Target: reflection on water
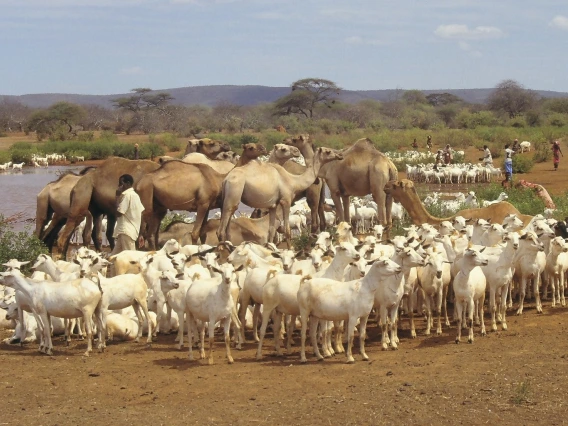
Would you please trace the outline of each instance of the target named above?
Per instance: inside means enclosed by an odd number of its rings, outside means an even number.
[[[36,204],[36,196],[48,183],[56,180],[61,173],[70,170],[76,172],[84,168],[80,166],[51,166],[46,168],[25,167],[22,171],[12,172],[13,171],[0,172],[0,213],[6,217],[22,212],[24,213],[24,219],[35,218]],[[16,230],[23,230],[27,225],[23,223],[18,223],[14,226]]]

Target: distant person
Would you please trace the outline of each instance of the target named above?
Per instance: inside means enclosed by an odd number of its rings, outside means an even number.
[[[518,140],[519,139],[514,139],[513,145],[511,149],[516,153],[520,150],[520,146]]]
[[[418,149],[418,144],[416,138],[414,138],[414,142],[413,140],[412,146],[414,149]]]
[[[557,171],[560,159],[560,155],[564,156],[560,148],[559,142],[557,139],[552,145],[553,157],[554,171]]]
[[[435,160],[436,164],[442,164],[443,162],[443,152],[441,149],[437,151],[436,158]]]
[[[452,150],[449,144],[447,144],[443,151],[444,161],[445,164],[451,164],[452,158],[453,160]]]
[[[426,145],[429,151],[431,151],[432,147],[432,139],[431,135],[428,135],[427,138]]]
[[[512,158],[515,153],[511,148],[509,144],[505,144],[505,158],[504,162],[505,178],[502,182],[503,187],[512,185],[512,181],[513,167]]]
[[[487,145],[484,145],[484,156],[478,160],[483,161],[484,166],[493,165],[492,155]]]
[[[142,237],[138,238],[141,224],[141,218],[144,207],[141,202],[139,197],[132,187],[134,182],[132,175],[126,174],[119,177],[119,184],[116,193],[117,219],[113,234],[113,238],[115,238],[115,246],[111,254],[117,254],[125,250],[136,250],[135,241],[139,239],[139,245],[142,246],[144,241]]]
[[[135,149],[134,154],[134,159],[137,160],[139,159],[139,145],[136,143],[134,146]]]

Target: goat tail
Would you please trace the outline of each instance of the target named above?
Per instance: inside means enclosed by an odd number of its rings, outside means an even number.
[[[269,270],[266,276],[266,279],[267,281],[276,275],[278,271],[273,269]]]
[[[304,275],[306,276],[302,276],[300,283],[300,285],[304,284],[307,280],[308,281],[312,279],[312,276],[310,275]]]

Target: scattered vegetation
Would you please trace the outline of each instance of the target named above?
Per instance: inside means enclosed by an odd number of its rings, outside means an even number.
[[[529,398],[531,391],[530,381],[525,380],[519,383],[518,383],[514,390],[513,394],[510,400],[513,404],[518,405],[529,403]]]
[[[162,231],[166,229],[168,225],[169,225],[173,222],[178,221],[182,221],[189,217],[187,214],[180,213],[174,212],[168,212],[161,222],[160,226],[160,230]]]
[[[28,265],[22,267],[22,271],[26,273],[30,272],[30,268],[33,263],[39,254],[48,253],[47,247],[28,230],[18,232],[14,231],[11,225],[1,213],[0,216],[0,268],[4,268],[1,264],[8,262],[11,259],[16,259],[20,261],[31,261]]]

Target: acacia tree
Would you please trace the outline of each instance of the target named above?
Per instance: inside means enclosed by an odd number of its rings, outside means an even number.
[[[495,89],[489,97],[487,102],[490,109],[497,112],[504,112],[508,114],[509,118],[513,118],[530,110],[534,107],[537,101],[537,94],[533,91],[524,88],[522,85],[511,79],[505,80],[498,84]]]
[[[34,112],[29,118],[26,124],[27,131],[36,131],[39,140],[46,136],[54,136],[57,132],[57,138],[62,139],[66,139],[67,135],[71,135],[75,134],[75,128],[85,116],[86,112],[81,106],[67,102],[58,102],[45,109]]]
[[[148,88],[136,88],[131,90],[133,96],[117,98],[112,100],[113,104],[116,108],[129,113],[129,117],[124,121],[125,125],[125,132],[128,134],[138,127],[147,132],[156,129],[150,129],[145,124],[146,118],[152,118],[151,122],[156,122],[154,113],[158,112],[163,115],[168,115],[167,107],[168,102],[174,99],[169,93],[164,92],[156,93],[152,93],[152,89]]]
[[[5,130],[9,132],[17,131],[24,132],[24,124],[31,113],[31,109],[18,101],[11,100],[4,98],[0,104],[0,130]]]
[[[298,114],[303,115],[307,118],[313,118],[314,109],[319,105],[323,105],[330,107],[336,102],[336,98],[339,94],[341,90],[335,83],[329,80],[317,78],[308,78],[299,80],[291,84],[291,93],[277,100],[275,104],[276,115],[285,115]]]

